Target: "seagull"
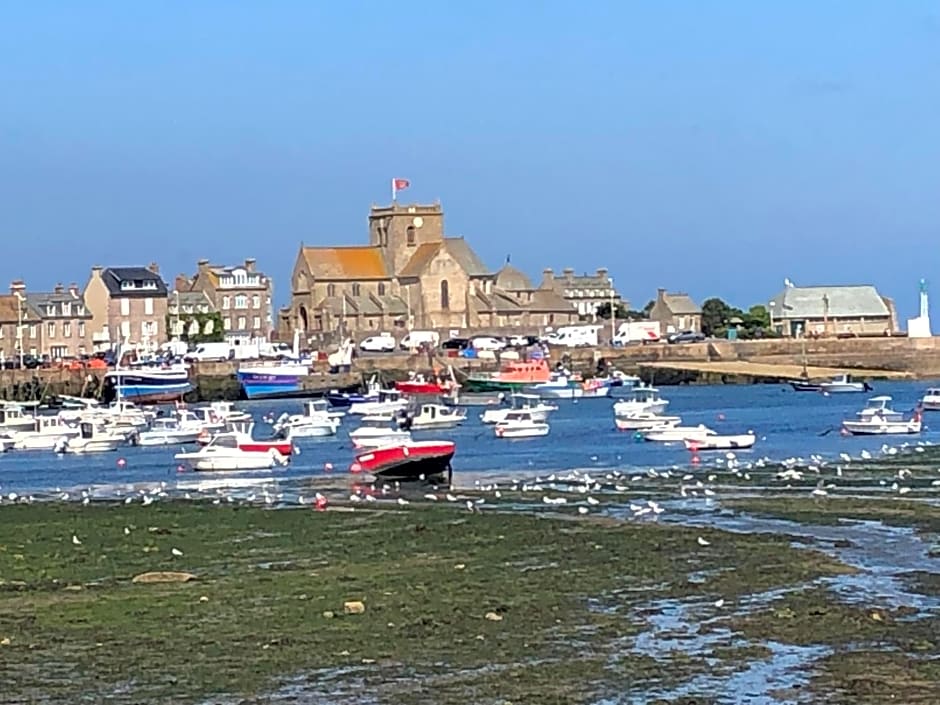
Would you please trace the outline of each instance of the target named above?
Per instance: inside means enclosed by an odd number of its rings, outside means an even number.
[[[598,500],[593,497],[589,496],[586,498],[586,502],[590,505],[595,506],[599,504],[599,500]]]
[[[73,534],[71,539],[73,544],[76,545],[81,545],[82,541],[77,537],[78,536]]]
[[[172,556],[173,555],[179,557],[183,556],[183,552],[175,547],[171,549]]]
[[[445,496],[445,497],[448,502],[455,502],[457,501],[457,497],[449,493],[448,492]]]
[[[406,499],[402,497],[397,498],[397,503],[402,506],[404,506],[410,504],[410,502]]]
[[[582,507],[578,507],[578,512],[583,515],[588,513],[589,511],[587,507],[581,506]]]
[[[723,599],[718,599],[713,605],[717,608],[721,608],[725,605],[725,600]]]
[[[431,501],[437,501],[438,499],[437,495],[436,495],[432,493],[428,493],[424,495],[424,499]]]
[[[123,531],[125,535],[129,535],[131,532],[130,528],[128,527],[124,527]]]
[[[702,537],[700,535],[697,539],[697,543],[701,546],[709,546],[710,542]]]

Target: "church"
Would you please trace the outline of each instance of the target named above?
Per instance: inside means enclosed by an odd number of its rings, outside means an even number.
[[[369,245],[328,247],[301,245],[292,274],[291,306],[280,313],[280,329],[284,338],[291,339],[296,329],[307,342],[329,342],[336,334],[362,336],[388,331],[394,334],[426,329],[472,331],[534,331],[579,321],[579,311],[552,288],[535,287],[526,275],[507,263],[499,272],[490,271],[464,238],[445,236],[443,206],[393,203],[389,206],[372,206],[368,218]]]

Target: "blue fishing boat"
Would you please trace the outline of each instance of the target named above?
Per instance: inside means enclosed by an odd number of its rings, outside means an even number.
[[[189,378],[189,371],[186,365],[177,364],[162,366],[143,366],[111,370],[105,374],[104,400],[109,401],[117,398],[140,403],[158,403],[179,400],[194,387]]]
[[[305,363],[291,362],[284,362],[241,367],[237,372],[237,379],[247,399],[291,398],[308,395],[303,388],[303,378],[309,374],[309,365]]]

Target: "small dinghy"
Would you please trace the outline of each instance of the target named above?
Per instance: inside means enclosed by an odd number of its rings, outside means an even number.
[[[684,443],[687,449],[694,452],[699,451],[731,450],[746,449],[750,448],[756,443],[756,437],[752,432],[747,434],[731,435],[713,435],[695,439],[685,439]]]
[[[455,443],[447,441],[409,441],[402,443],[382,446],[357,455],[355,459],[359,469],[382,479],[411,480],[423,480],[443,476],[451,477],[452,472],[450,463],[456,450]]]

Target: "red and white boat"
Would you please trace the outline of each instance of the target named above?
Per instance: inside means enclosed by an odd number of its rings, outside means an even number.
[[[448,441],[415,441],[379,447],[357,455],[354,467],[384,479],[420,480],[445,475],[449,478],[452,472],[450,462],[456,451],[456,444]]]
[[[238,449],[248,452],[268,452],[274,449],[283,456],[290,458],[293,453],[294,447],[292,441],[281,438],[272,438],[263,440],[253,439],[252,434],[254,423],[239,424],[235,423],[228,424],[230,431],[237,440]],[[209,433],[204,433],[198,438],[198,442],[203,445],[210,443],[214,436]]]
[[[428,380],[423,375],[419,374],[407,380],[395,383],[395,389],[404,394],[415,395],[430,395],[437,396],[449,394],[453,388],[453,383],[449,381],[442,381]]]

